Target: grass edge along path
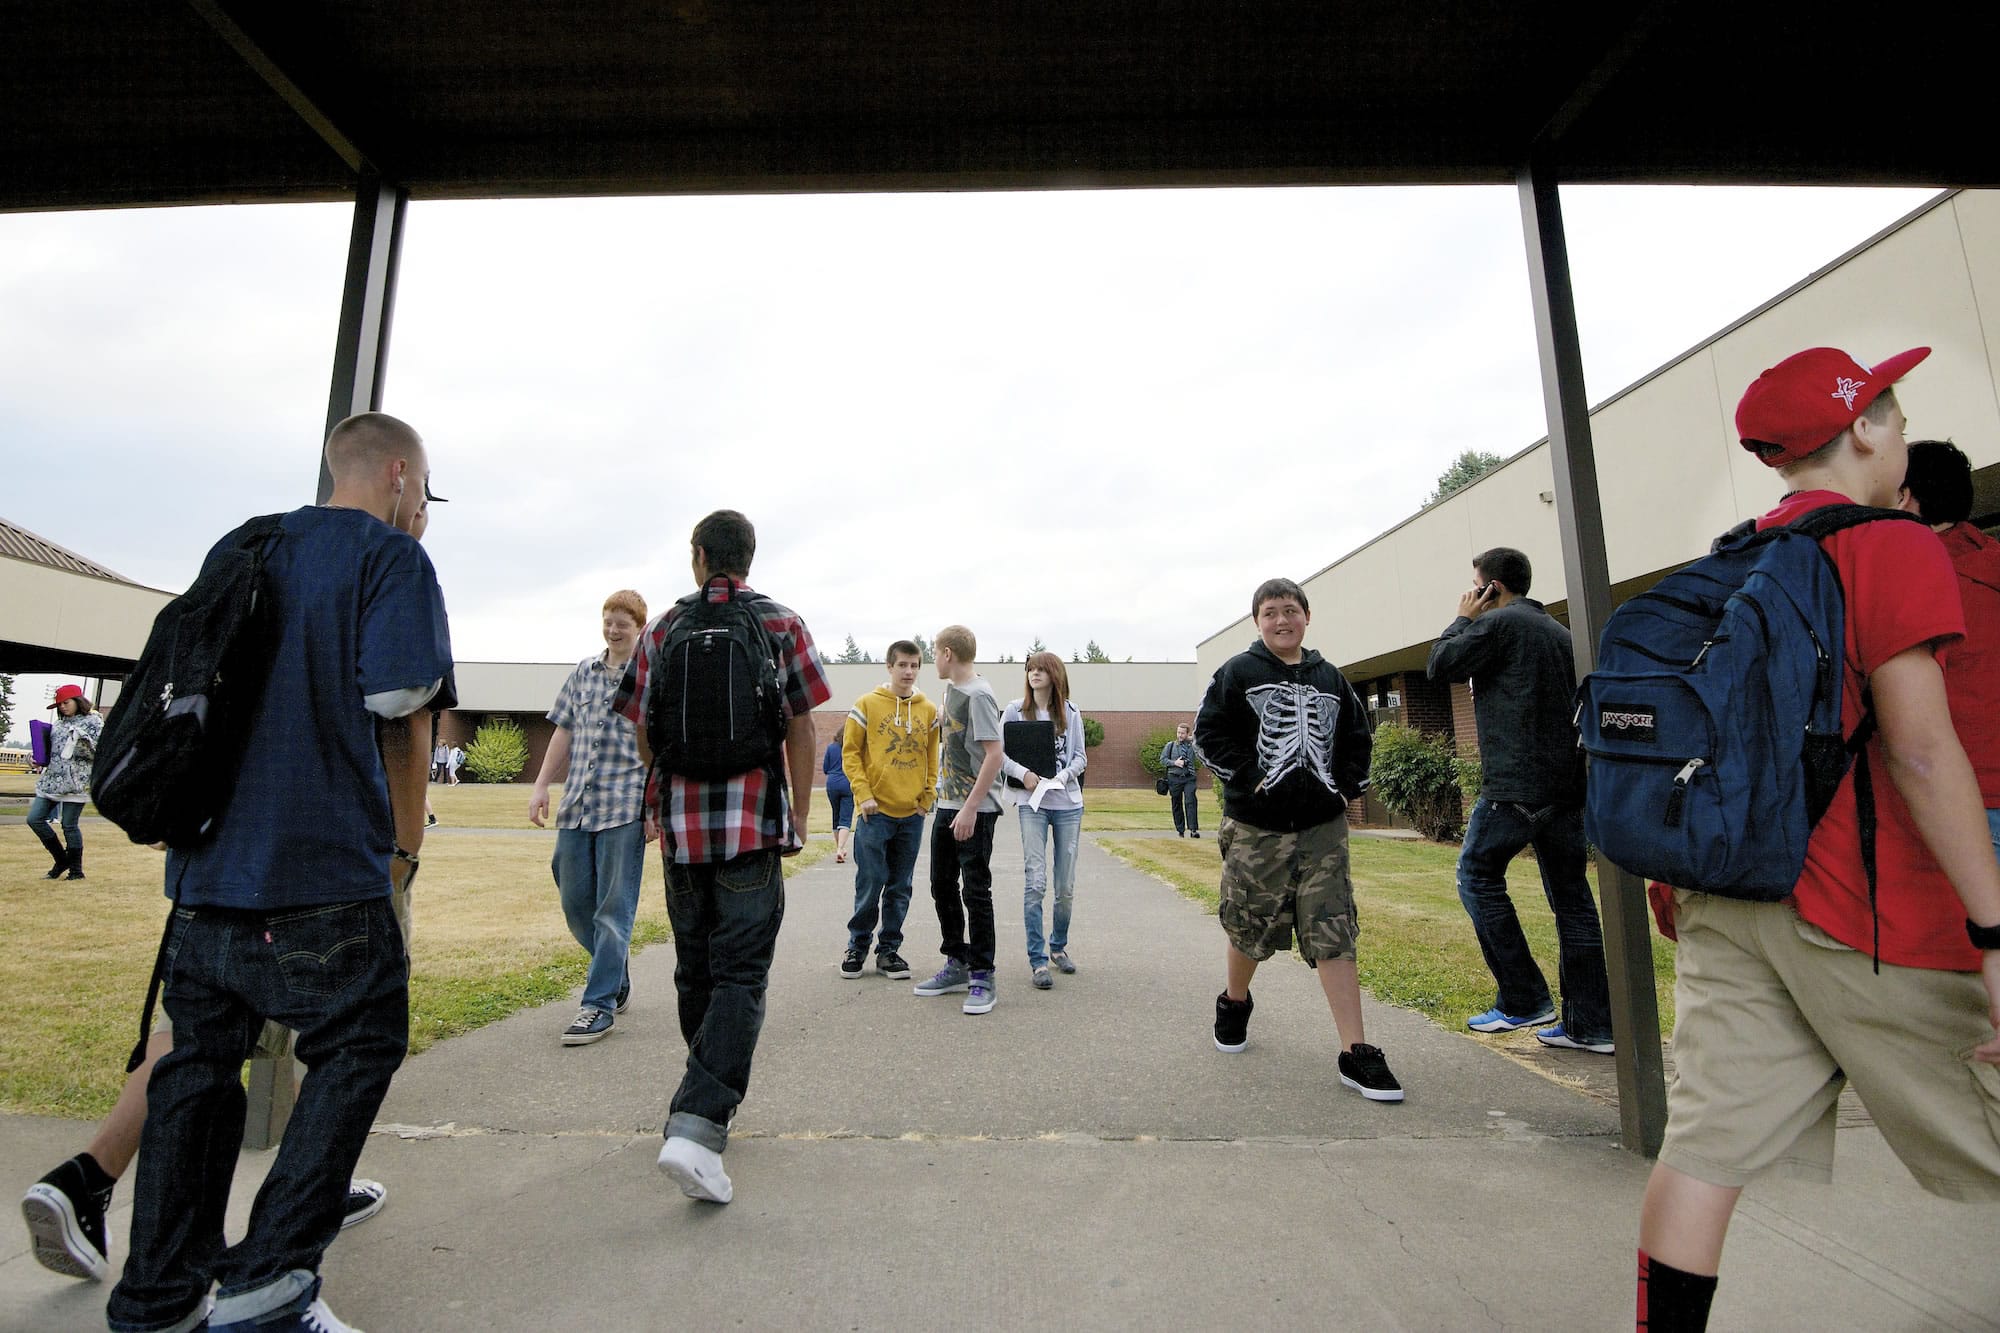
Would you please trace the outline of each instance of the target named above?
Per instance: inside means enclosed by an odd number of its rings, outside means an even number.
[[[1379,1001],[1420,1012],[1445,1030],[1463,1032],[1466,1017],[1487,1008],[1493,1001],[1493,984],[1455,887],[1456,846],[1416,840],[1356,836],[1351,839],[1351,870],[1361,928],[1358,959],[1361,984]],[[1096,844],[1126,863],[1161,880],[1213,915],[1219,904],[1220,853],[1215,842],[1099,835]],[[1555,927],[1531,852],[1522,854],[1509,868],[1509,888],[1533,953],[1552,983],[1557,976]],[[1674,1020],[1674,944],[1652,933],[1655,990],[1663,1032],[1671,1032]]]

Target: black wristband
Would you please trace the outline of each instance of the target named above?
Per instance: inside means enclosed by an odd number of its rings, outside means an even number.
[[[1978,925],[1969,918],[1966,922],[1968,935],[1974,947],[1983,950],[2000,950],[2000,925],[1984,927]]]

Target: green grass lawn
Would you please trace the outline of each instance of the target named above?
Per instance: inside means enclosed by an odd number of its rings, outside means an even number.
[[[1454,886],[1457,847],[1415,840],[1355,836],[1352,841],[1352,871],[1361,926],[1359,968],[1362,984],[1380,1001],[1420,1011],[1447,1029],[1460,1030],[1466,1017],[1488,1008],[1493,1000],[1493,984]],[[1215,842],[1112,837],[1098,838],[1099,845],[1138,868],[1157,876],[1212,912],[1217,906],[1221,858]],[[1555,923],[1544,898],[1532,855],[1524,853],[1511,867],[1509,881],[1518,913],[1534,954],[1553,984],[1557,975]],[[1673,1026],[1673,944],[1652,935],[1655,987],[1663,1032]]]
[[[167,906],[162,890],[162,857],[102,824],[86,824],[86,881],[46,881],[47,855],[19,817],[0,822],[0,911],[11,947],[0,952],[0,1005],[11,1021],[0,1028],[0,1111],[96,1119],[108,1111],[122,1083]],[[582,985],[589,959],[568,935],[549,868],[555,836],[527,825],[528,785],[433,787],[440,826],[428,831],[413,897],[411,1051],[562,996]],[[669,939],[658,853],[648,852],[633,942],[635,950]],[[821,840],[784,864],[788,876],[832,854],[832,843]],[[519,829],[525,836],[494,836],[492,829]]]

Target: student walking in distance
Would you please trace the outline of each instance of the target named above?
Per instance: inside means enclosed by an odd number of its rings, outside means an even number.
[[[731,1121],[747,1090],[752,1060],[764,1017],[768,976],[785,908],[781,858],[802,851],[812,775],[819,753],[811,710],[831,694],[809,630],[798,614],[746,585],[756,545],[754,526],[742,513],[721,509],[700,520],[691,534],[691,564],[698,590],[679,600],[645,629],[612,706],[638,727],[641,759],[658,770],[648,798],[655,802],[662,832],[667,904],[677,962],[675,976],[681,1030],[688,1046],[685,1073],[672,1099],[658,1164],[689,1197],[725,1205],[734,1195],[723,1162]],[[715,650],[694,652],[690,630]]]
[[[994,973],[996,940],[990,859],[1000,805],[994,786],[1002,765],[1001,710],[989,685],[975,670],[976,638],[967,627],[953,624],[938,632],[934,645],[936,670],[946,684],[941,721],[941,793],[931,834],[930,878],[946,962],[935,975],[913,988],[922,997],[963,991],[967,996],[961,1009],[968,1014],[990,1013],[996,1001]]]
[[[1977,777],[1953,728],[1948,681],[1938,662],[1963,637],[1966,620],[1947,547],[1916,522],[1868,521],[1823,539],[1845,594],[1841,725],[1851,740],[1871,697],[1877,728],[1812,831],[1793,895],[1778,903],[1676,891],[1676,1024],[1668,1129],[1640,1213],[1636,1322],[1655,1331],[1705,1328],[1728,1225],[1743,1187],[1766,1168],[1822,1181],[1831,1175],[1838,1095],[1851,1081],[1890,1146],[1926,1191],[1957,1200],[2000,1201],[2000,875]],[[1831,504],[1894,505],[1907,473],[1904,414],[1891,387],[1929,353],[1918,347],[1870,368],[1834,348],[1813,348],[1770,367],[1743,394],[1734,417],[1742,445],[1779,473],[1785,494],[1757,526],[1784,525]],[[1873,773],[1875,876],[1866,873],[1856,773]]]
[[[1033,987],[1045,990],[1052,987],[1051,967],[1067,975],[1077,971],[1067,949],[1073,910],[1076,863],[1083,811],[1081,780],[1087,761],[1082,714],[1070,700],[1066,669],[1055,653],[1030,653],[1025,665],[1024,695],[1008,704],[1002,715],[1003,736],[1008,722],[1047,721],[1054,727],[1057,773],[1047,779],[1003,754],[1002,770],[1014,795],[1024,854],[1023,908],[1028,959]],[[1055,900],[1046,941],[1043,932],[1045,889],[1052,880]]]
[[[447,782],[450,748],[440,735],[432,751],[431,781],[439,783]]]
[[[1498,991],[1492,1007],[1466,1020],[1471,1030],[1494,1034],[1542,1024],[1535,1036],[1544,1045],[1603,1053],[1614,1051],[1601,925],[1589,882],[1583,811],[1585,769],[1574,720],[1576,683],[1571,634],[1528,595],[1533,571],[1525,553],[1501,546],[1482,553],[1472,562],[1473,586],[1459,598],[1457,618],[1440,633],[1426,670],[1433,681],[1471,681],[1481,764],[1481,791],[1469,818],[1458,863],[1457,888]],[[1507,887],[1506,873],[1513,858],[1531,844],[1556,926],[1562,1011],[1558,1018],[1544,974],[1531,954]]]
[[[845,720],[840,746],[841,763],[855,802],[855,908],[848,924],[848,947],[839,967],[843,979],[859,979],[872,938],[876,948],[876,972],[891,979],[908,979],[912,970],[900,953],[926,815],[936,803],[939,774],[937,709],[917,687],[922,657],[916,643],[900,639],[888,646],[888,682],[858,699]]]
[[[88,797],[95,750],[104,725],[102,716],[96,713],[81,687],[72,683],[59,686],[52,706],[57,718],[50,732],[48,745],[49,761],[38,778],[25,820],[52,857],[54,863],[45,878],[79,880],[85,879],[80,817]],[[60,840],[54,830],[58,817],[64,834]]]
[[[393,416],[367,412],[336,425],[325,448],[334,487],[328,503],[288,513],[264,563],[278,628],[273,662],[245,731],[238,779],[208,840],[169,852],[164,879],[177,904],[165,948],[164,1001],[174,1032],[149,1081],[127,1265],[106,1309],[113,1330],[300,1328],[345,1330],[320,1297],[319,1259],[348,1211],[350,1175],[408,1039],[408,955],[392,898],[417,872],[430,745],[428,708],[455,704],[445,609],[431,564],[410,532],[428,497],[428,457],[418,434]],[[240,1072],[267,1017],[297,1031],[296,1056],[307,1067],[291,1121],[238,1244],[226,1245],[222,1226],[245,1114]]]
[[[836,864],[846,863],[850,851],[854,810],[853,787],[844,770],[841,738],[837,737],[826,745],[821,767],[825,778],[824,788],[830,811],[836,848],[834,860]]]
[[[1340,1082],[1372,1101],[1402,1101],[1404,1094],[1381,1050],[1365,1041],[1356,959],[1358,923],[1349,868],[1347,806],[1367,787],[1373,735],[1359,696],[1337,668],[1302,643],[1311,616],[1305,593],[1290,579],[1271,579],[1253,594],[1253,616],[1260,639],[1215,672],[1196,717],[1195,746],[1222,786],[1220,919],[1225,935],[1226,988],[1217,996],[1213,1039],[1218,1051],[1244,1051],[1254,1002],[1249,986],[1259,965],[1294,943],[1317,977],[1333,1015],[1342,1049],[1336,1062]]]
[[[610,707],[648,616],[641,594],[629,589],[612,593],[600,609],[604,651],[580,662],[567,679],[547,717],[555,728],[533,786],[528,817],[539,828],[549,816],[549,784],[562,781],[562,798],[555,815],[557,842],[551,866],[568,928],[591,960],[578,1013],[560,1037],[565,1046],[588,1045],[608,1035],[630,995],[628,958],[644,863],[643,800],[647,770],[639,755],[637,727]]]
[[[1160,758],[1168,788],[1177,836],[1201,837],[1199,826],[1197,781],[1199,761],[1192,738],[1192,728],[1187,722],[1177,723],[1175,739],[1162,747]]]

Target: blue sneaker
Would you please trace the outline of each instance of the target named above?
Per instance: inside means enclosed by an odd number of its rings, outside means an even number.
[[[947,993],[967,991],[972,978],[970,971],[964,964],[954,959],[948,959],[943,967],[932,977],[913,988],[913,994],[920,996],[934,996]]]
[[[561,1039],[564,1046],[579,1046],[595,1043],[608,1035],[614,1024],[613,1015],[608,1011],[592,1006],[584,1006],[564,1032]]]
[[[1562,1024],[1559,1022],[1552,1026],[1540,1029],[1535,1034],[1538,1041],[1549,1047],[1579,1050],[1611,1055],[1615,1050],[1614,1042],[1608,1039],[1600,1041],[1585,1041],[1572,1038],[1567,1035]]]
[[[1531,1016],[1509,1016],[1496,1007],[1467,1019],[1467,1027],[1474,1031],[1486,1033],[1510,1032],[1547,1023],[1556,1016],[1552,1005]]]

